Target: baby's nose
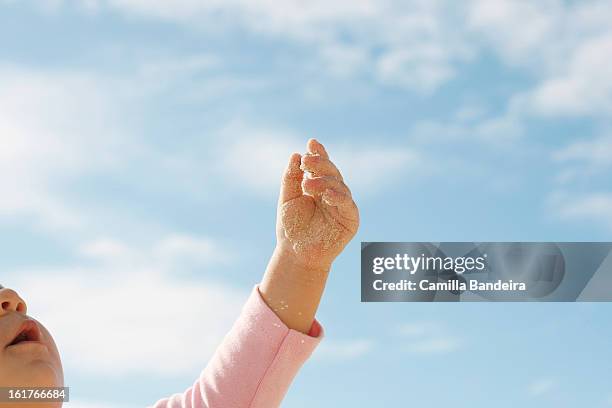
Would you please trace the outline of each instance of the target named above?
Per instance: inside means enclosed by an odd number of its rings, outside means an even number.
[[[2,288],[0,291],[0,317],[10,312],[16,312],[26,314],[27,310],[27,306],[25,302],[15,291],[10,289]]]

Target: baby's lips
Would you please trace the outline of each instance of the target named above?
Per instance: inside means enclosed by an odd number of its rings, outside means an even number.
[[[17,344],[22,341],[33,342],[42,342],[42,337],[40,328],[38,325],[33,319],[27,318],[18,326],[14,332],[12,337],[9,343],[4,346],[7,347]]]

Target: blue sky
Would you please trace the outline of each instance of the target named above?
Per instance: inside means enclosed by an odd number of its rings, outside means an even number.
[[[611,5],[603,1],[543,1],[535,3],[500,1],[265,1],[60,0],[0,1],[0,235],[2,284],[18,289],[29,303],[31,312],[51,329],[62,351],[75,408],[141,407],[190,385],[234,319],[253,284],[261,277],[274,243],[274,215],[280,173],[290,151],[300,151],[310,136],[323,141],[345,175],[361,211],[362,225],[356,239],[336,261],[319,313],[328,336],[294,383],[283,406],[288,408],[349,406],[612,407],[609,304],[360,304],[359,241],[610,241],[612,230],[612,122],[612,72],[608,59],[612,52]]]

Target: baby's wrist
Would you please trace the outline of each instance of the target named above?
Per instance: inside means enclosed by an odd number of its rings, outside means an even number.
[[[266,303],[274,312],[289,328],[294,329],[306,334],[310,331],[319,302],[323,293],[330,267],[306,264],[292,253],[291,249],[287,249],[277,245],[272,255],[261,283],[259,287],[262,297]]]
[[[329,272],[331,268],[331,264],[323,264],[316,262],[306,262],[298,257],[291,248],[285,248],[281,245],[277,245],[274,250],[272,257],[278,265],[283,265],[282,274],[286,280],[296,285],[307,286],[317,286],[326,282]]]

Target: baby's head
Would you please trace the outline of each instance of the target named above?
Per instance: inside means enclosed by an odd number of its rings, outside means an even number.
[[[24,300],[14,291],[0,286],[0,387],[63,387],[63,372],[59,354],[53,338],[43,325],[27,315],[27,306]],[[50,404],[39,404],[31,405],[38,408],[55,407],[61,406],[60,402]],[[19,403],[20,408],[26,408],[25,404]],[[5,406],[0,402],[0,407]]]

